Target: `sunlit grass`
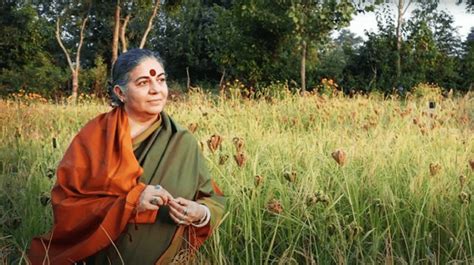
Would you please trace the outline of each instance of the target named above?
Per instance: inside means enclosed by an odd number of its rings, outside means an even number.
[[[474,233],[472,226],[474,218],[472,197],[474,172],[468,162],[474,158],[474,99],[468,95],[462,98],[437,100],[436,110],[429,110],[427,99],[403,101],[398,99],[385,100],[358,96],[354,98],[284,95],[279,100],[271,99],[250,100],[233,97],[229,99],[193,92],[180,101],[168,102],[167,111],[185,128],[192,123],[197,125],[195,136],[201,144],[213,176],[228,198],[227,214],[219,230],[205,246],[197,260],[213,264],[264,264],[273,263],[292,264],[377,263],[399,264],[456,262],[469,264],[474,262]],[[54,178],[54,170],[75,133],[91,118],[109,109],[105,104],[91,102],[74,105],[59,105],[2,100],[0,104],[1,143],[0,148],[0,210],[0,256],[16,263],[34,235],[46,232],[51,224],[51,210],[47,200]],[[212,153],[207,142],[212,135],[219,135],[223,141]],[[337,163],[332,154],[336,149],[344,153],[344,163]],[[238,149],[235,137],[241,138]],[[461,186],[460,175],[466,178]]]

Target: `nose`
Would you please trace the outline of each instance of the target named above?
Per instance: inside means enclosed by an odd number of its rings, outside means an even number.
[[[161,88],[162,85],[157,81],[156,80],[152,80],[151,83],[149,92],[152,94],[155,94],[159,92]]]

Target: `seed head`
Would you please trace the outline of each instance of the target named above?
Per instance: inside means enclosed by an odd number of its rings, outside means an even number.
[[[224,165],[228,159],[229,157],[229,155],[225,154],[221,155],[220,154],[219,161],[219,165]]]
[[[467,179],[468,178],[464,175],[460,175],[459,178],[459,180],[461,189],[462,191],[466,183]]]
[[[207,142],[209,148],[212,153],[213,153],[218,149],[221,144],[223,140],[224,139],[220,136],[216,134],[215,134],[210,137],[210,138]]]
[[[295,182],[296,180],[296,175],[297,175],[296,171],[293,170],[289,171],[291,170],[287,170],[285,171],[284,171],[283,175],[286,180],[290,182]]]
[[[283,208],[281,204],[278,200],[274,199],[271,199],[267,204],[267,209],[271,212],[276,213],[274,214],[279,214],[283,212]]]
[[[260,186],[263,182],[264,181],[264,177],[260,175],[256,175],[255,178],[255,185],[256,187]]]
[[[433,177],[434,176],[439,173],[439,172],[441,169],[441,165],[440,165],[436,163],[430,163],[430,173]]]
[[[196,123],[190,123],[188,126],[188,130],[193,133],[195,133],[198,127],[198,124]]]
[[[233,140],[234,145],[235,145],[237,153],[238,152],[243,152],[243,150],[245,143],[243,139],[239,137],[234,137]]]
[[[239,167],[243,167],[246,161],[246,158],[243,152],[241,152],[234,155],[234,158],[236,162]]]
[[[338,149],[332,153],[332,156],[337,163],[341,166],[343,166],[345,164],[346,160],[346,154],[343,149]]]
[[[463,191],[458,195],[459,199],[462,204],[469,204],[471,201],[471,194],[467,192]]]

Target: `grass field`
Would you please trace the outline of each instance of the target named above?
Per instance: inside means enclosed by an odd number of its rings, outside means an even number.
[[[248,100],[237,97],[225,98],[193,92],[178,101],[168,102],[167,111],[182,125],[196,128],[195,137],[202,145],[211,173],[228,198],[227,213],[219,231],[206,244],[198,259],[200,263],[226,264],[474,264],[474,208],[472,198],[474,187],[474,100],[472,93],[460,98],[421,98],[406,100],[359,96],[353,98],[337,97],[282,95],[277,99]],[[48,231],[52,221],[49,193],[55,179],[54,171],[71,139],[87,120],[110,109],[106,104],[92,101],[75,105],[57,105],[32,101],[0,100],[0,263],[18,264],[32,237]],[[223,140],[212,153],[207,142],[214,135],[213,145]],[[436,109],[428,109],[428,100],[436,100]]]

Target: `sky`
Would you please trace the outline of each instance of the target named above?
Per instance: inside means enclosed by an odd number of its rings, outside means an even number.
[[[443,10],[448,12],[454,16],[454,26],[458,28],[458,32],[460,36],[463,41],[465,40],[470,31],[471,27],[474,27],[474,13],[467,13],[465,5],[466,4],[456,5],[457,0],[440,0],[440,3],[438,7],[439,10]],[[375,12],[370,12],[363,14],[359,14],[353,18],[348,29],[353,32],[357,35],[362,37],[366,40],[364,31],[375,32],[377,31],[376,19]],[[410,13],[415,6],[412,2],[407,12],[406,18],[410,20]],[[392,6],[395,8],[395,5]]]

